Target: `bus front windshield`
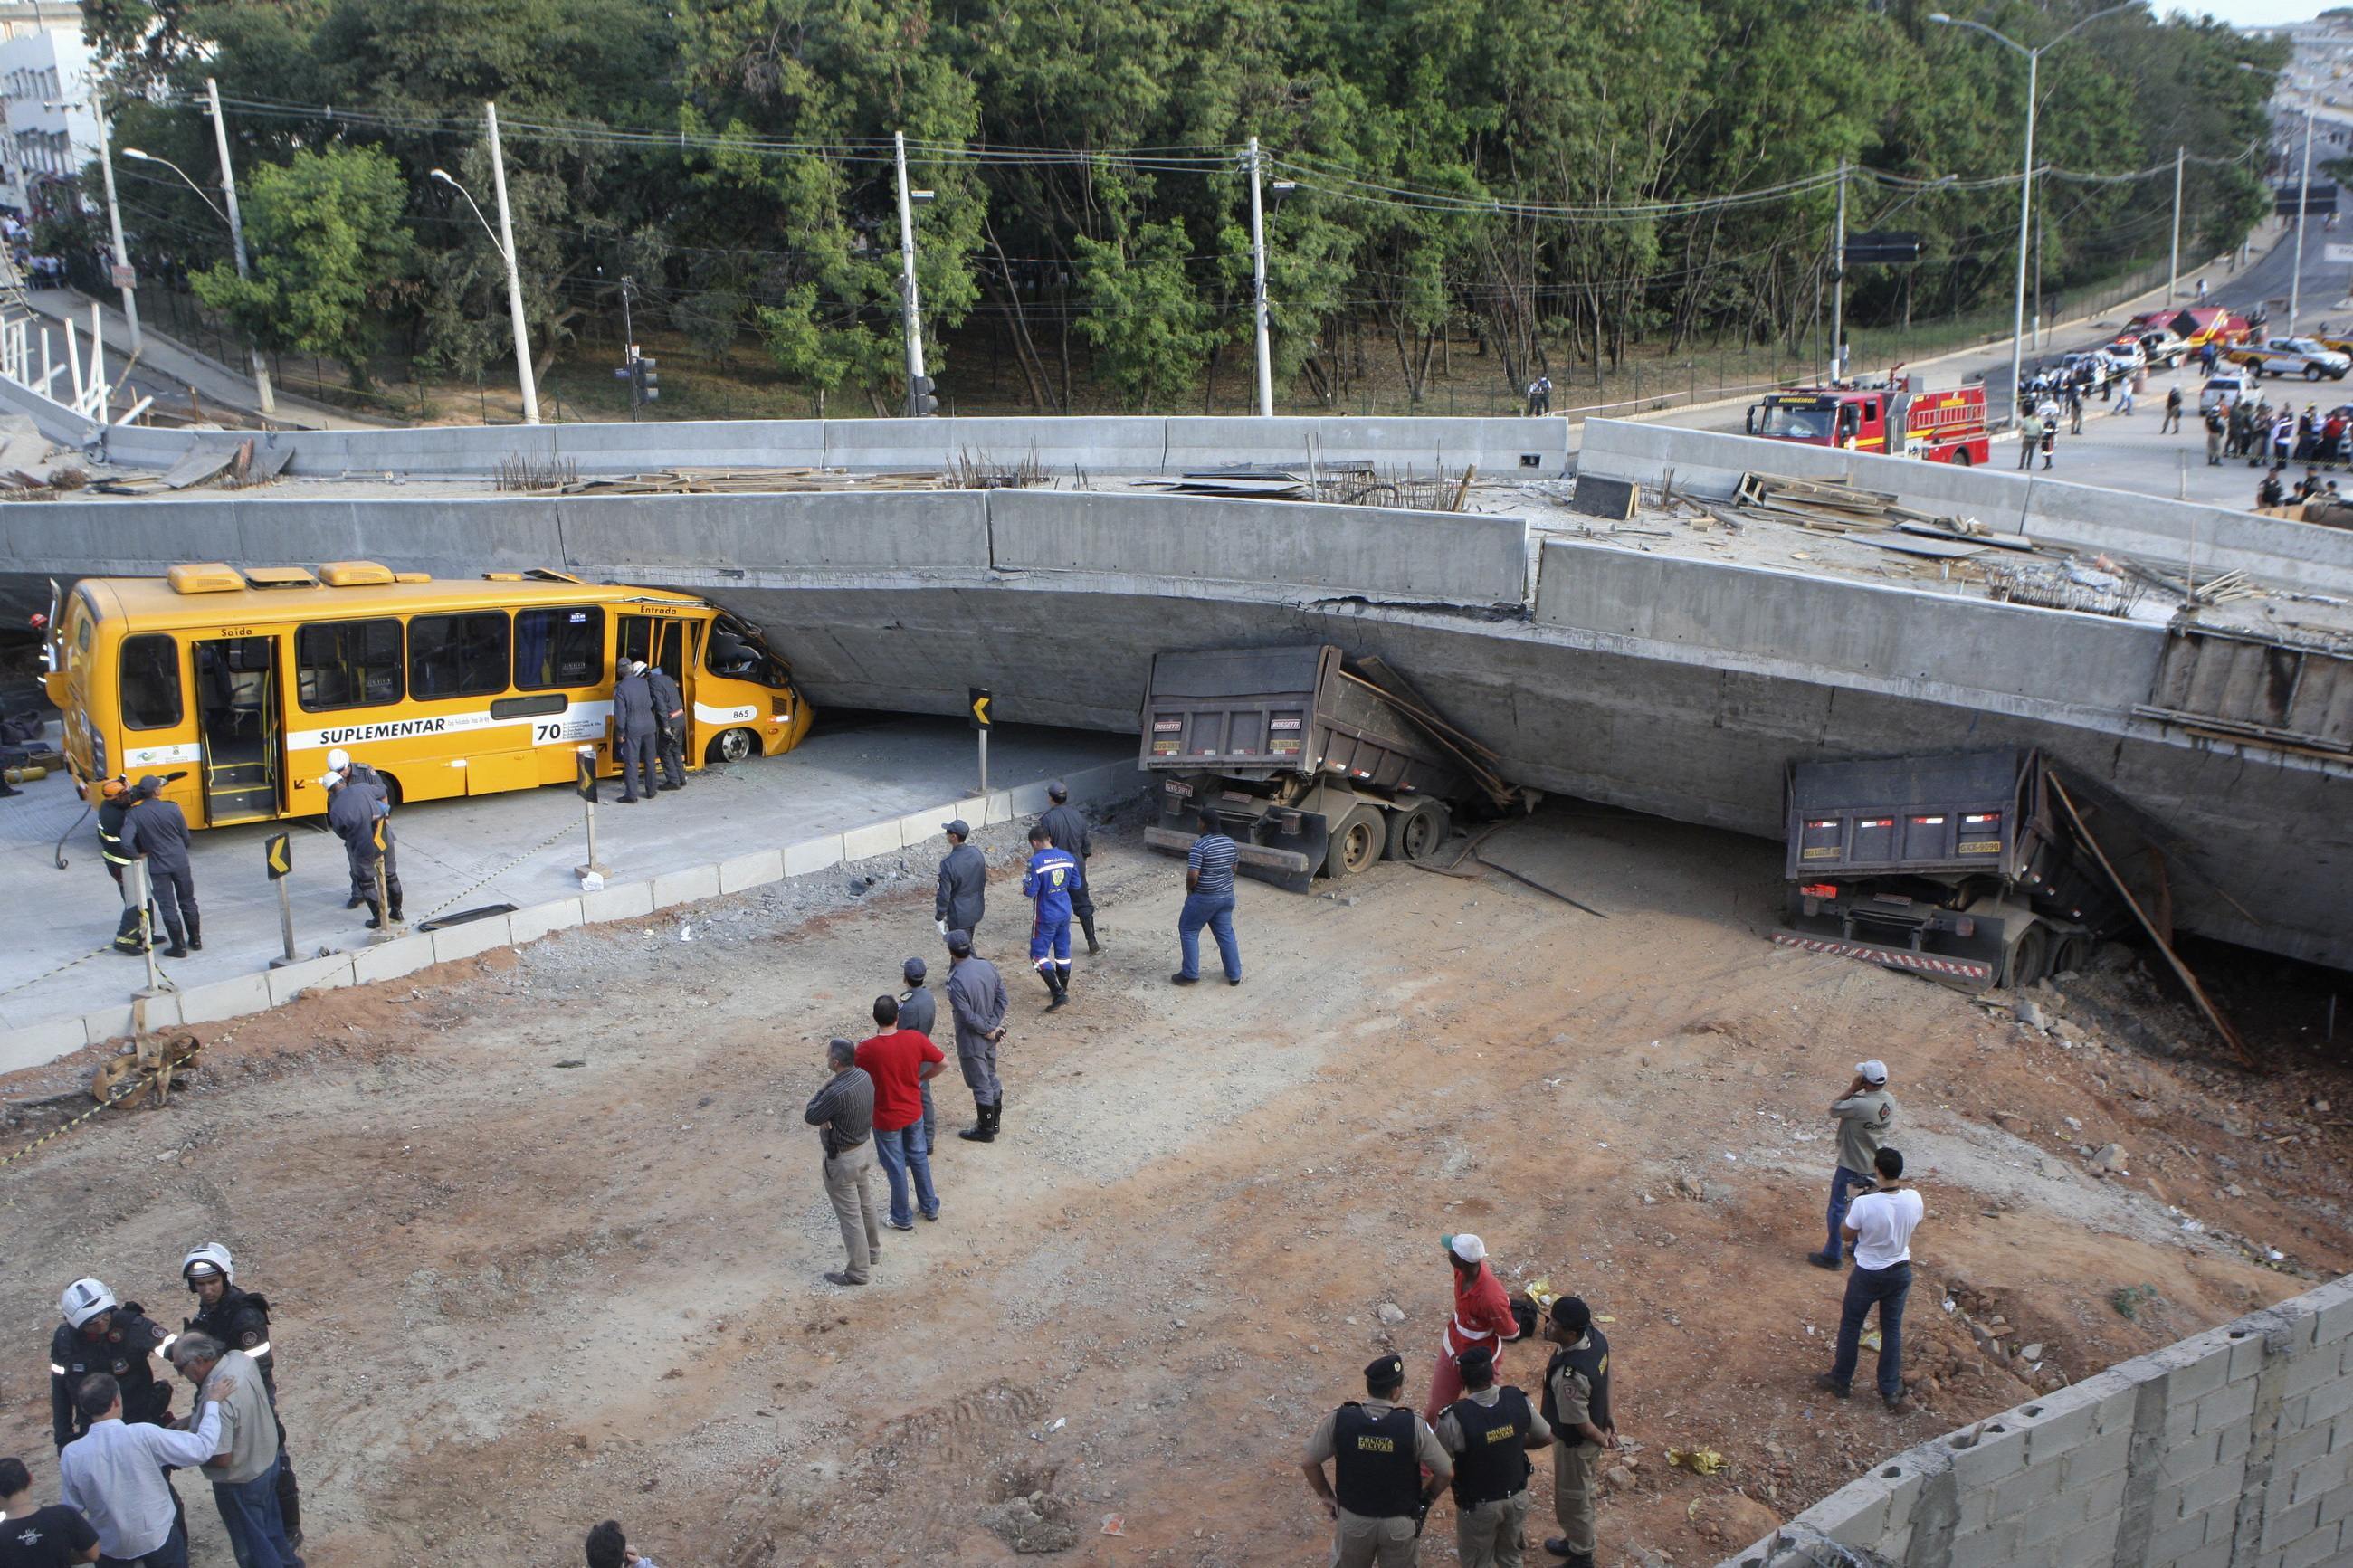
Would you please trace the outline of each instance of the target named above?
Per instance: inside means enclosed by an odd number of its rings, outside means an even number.
[[[1767,437],[1815,442],[1824,441],[1830,437],[1835,415],[1834,408],[1767,405],[1758,434]]]

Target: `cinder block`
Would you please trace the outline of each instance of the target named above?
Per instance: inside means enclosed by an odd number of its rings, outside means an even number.
[[[2312,1568],[2320,1563],[2337,1563],[2342,1533],[2341,1527],[2333,1524],[2320,1529],[2283,1549],[2278,1561],[2279,1568]]]
[[[2077,1443],[2054,1460],[2061,1466],[2065,1484],[2073,1485],[2084,1480],[2122,1472],[2129,1460],[2131,1434],[2128,1426],[2108,1432],[2104,1432]],[[2029,1452],[2033,1463],[2048,1462],[2036,1449],[2030,1435]]]
[[[1808,1511],[1810,1519],[1836,1542],[1851,1546],[1875,1548],[1885,1529],[1891,1499],[1888,1488],[1873,1476],[1848,1485]]]
[[[2052,1545],[2048,1559],[2050,1568],[2113,1568],[2119,1521],[2113,1516],[2096,1517]]]
[[[840,835],[833,835],[786,845],[782,851],[783,871],[787,878],[820,870],[840,864],[843,858],[843,840]]]
[[[2060,1495],[2061,1468],[2053,1463],[2024,1468],[1996,1483],[1993,1489],[1992,1518],[1997,1521],[2013,1520]]]
[[[2013,1568],[2018,1562],[2019,1527],[2013,1522],[2002,1521],[1965,1535],[1957,1535],[1952,1543],[1948,1568]]]
[[[44,1065],[84,1047],[90,1040],[84,1019],[78,1016],[24,1026],[0,1034],[0,1074]]]
[[[2177,1500],[2180,1515],[2185,1518],[2237,1498],[2242,1488],[2245,1468],[2242,1462],[2217,1465],[2184,1482],[2170,1494]],[[2161,1490],[2158,1495],[2158,1515],[2162,1516],[2168,1493]]]
[[[404,976],[429,966],[435,962],[430,936],[414,934],[357,949],[353,955],[354,984],[366,984]]]
[[[2330,1347],[2327,1351],[2319,1350],[2296,1357],[2284,1371],[2281,1386],[2284,1394],[2291,1396],[2308,1393],[2333,1382],[2343,1374],[2339,1364],[2342,1353]]]
[[[651,913],[654,908],[651,884],[640,881],[608,885],[596,892],[583,894],[581,902],[585,922],[593,924],[641,917]]]
[[[842,859],[853,862],[881,855],[898,853],[904,846],[898,819],[847,829],[842,836]]]
[[[2245,1422],[2234,1423],[2216,1434],[2217,1443],[2214,1458],[2216,1463],[2222,1464],[2243,1461],[2251,1447],[2254,1433],[2254,1423],[2252,1419]]]
[[[650,883],[650,895],[653,907],[662,909],[719,896],[722,890],[719,868],[714,865],[705,865],[657,875]]]
[[[272,1006],[285,1005],[305,993],[344,987],[353,984],[353,960],[350,953],[337,953],[322,958],[311,959],[269,972],[266,978]]]
[[[2288,1497],[2290,1505],[2300,1504],[2353,1482],[2353,1451],[2341,1451],[2308,1462],[2293,1472]],[[2273,1487],[2276,1496],[2280,1471],[2274,1468]]]
[[[2319,1520],[2323,1526],[2341,1521],[2353,1514],[2353,1487],[2345,1487],[2321,1499]]]
[[[2157,1568],[2176,1563],[2205,1545],[2209,1521],[2201,1512],[2161,1525],[2152,1532],[2143,1562],[2149,1568]]]
[[[2159,1487],[2178,1487],[2210,1470],[2219,1462],[2219,1436],[2210,1433],[2203,1436],[2183,1435],[2163,1449],[2156,1474]]]
[[[2331,1446],[2331,1432],[2327,1426],[2313,1426],[2284,1435],[2278,1440],[2274,1452],[2274,1474],[2293,1472],[2306,1464],[2329,1453]]]
[[[2084,1493],[2062,1489],[2052,1498],[2021,1512],[2017,1521],[2021,1529],[2020,1542],[2022,1555],[2031,1560],[2039,1554],[2031,1549],[2071,1533],[2085,1524],[2088,1515]],[[2000,1485],[2050,1472],[2031,1468]]]
[[[2282,1507],[2267,1510],[2259,1548],[2265,1552],[2276,1551],[2320,1528],[2318,1498],[2311,1498]]]
[[[585,922],[585,915],[581,899],[573,898],[523,907],[507,916],[512,942],[519,944],[535,940],[551,932],[577,927]]]
[[[2169,1413],[2179,1410],[2222,1385],[2228,1376],[2231,1353],[2234,1343],[2217,1330],[2193,1338],[2144,1358],[2155,1371],[2165,1376]]]
[[[721,893],[731,894],[779,880],[784,875],[782,851],[771,848],[732,858],[721,862],[718,867]]]
[[[2200,1435],[2219,1430],[2231,1423],[2248,1419],[2253,1412],[2256,1390],[2254,1380],[2229,1384],[2199,1400],[2194,1431]]]
[[[2094,1399],[2068,1398],[2069,1390],[2012,1414],[2025,1429],[2030,1467],[2054,1462],[2092,1437],[2098,1405]]]
[[[2025,1433],[1998,1421],[1988,1425],[1974,1443],[1965,1448],[1949,1443],[1952,1467],[1961,1496],[1965,1500],[1973,1490],[1987,1487],[2024,1467],[2027,1447]]]
[[[2153,1557],[2147,1560],[2145,1568],[2233,1568],[2232,1547],[2226,1539],[2196,1549],[2167,1564]]]
[[[2307,1296],[2315,1303],[2316,1343],[2333,1343],[2353,1338],[2353,1280],[2340,1279],[2320,1288]]]
[[[437,963],[448,963],[508,945],[512,942],[512,928],[506,917],[486,917],[430,933]]]
[[[2280,1421],[2283,1429],[2295,1429],[2333,1421],[2338,1415],[2353,1408],[2353,1378],[2341,1377],[2306,1394],[2291,1396],[2283,1402]]]
[[[2259,1374],[2270,1354],[2264,1333],[2249,1329],[2237,1329],[2227,1331],[2232,1336],[2231,1354],[2224,1382],[2231,1383],[2250,1380]]]

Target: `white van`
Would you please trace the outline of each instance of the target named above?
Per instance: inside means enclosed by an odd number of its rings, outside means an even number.
[[[2255,395],[2256,376],[2250,370],[2220,370],[2206,380],[2200,391],[2198,407],[2201,416],[2225,402],[2234,403]]]

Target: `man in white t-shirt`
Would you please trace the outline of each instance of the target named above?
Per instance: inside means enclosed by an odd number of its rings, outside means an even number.
[[[1855,1268],[1846,1285],[1833,1370],[1817,1378],[1817,1384],[1841,1399],[1847,1399],[1858,1361],[1862,1331],[1874,1305],[1878,1308],[1882,1339],[1876,1375],[1877,1388],[1890,1414],[1906,1413],[1902,1380],[1902,1321],[1912,1278],[1909,1241],[1925,1211],[1917,1190],[1894,1184],[1905,1167],[1899,1151],[1883,1146],[1874,1155],[1877,1187],[1852,1199],[1841,1229],[1842,1238],[1854,1246]]]

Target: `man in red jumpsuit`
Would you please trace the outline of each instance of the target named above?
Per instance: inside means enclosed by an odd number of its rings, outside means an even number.
[[[1487,1265],[1485,1246],[1478,1236],[1464,1233],[1441,1237],[1454,1275],[1454,1307],[1436,1363],[1432,1385],[1423,1408],[1425,1419],[1432,1421],[1464,1394],[1456,1357],[1474,1346],[1483,1346],[1493,1353],[1501,1378],[1502,1344],[1520,1337],[1520,1328],[1504,1286]]]

